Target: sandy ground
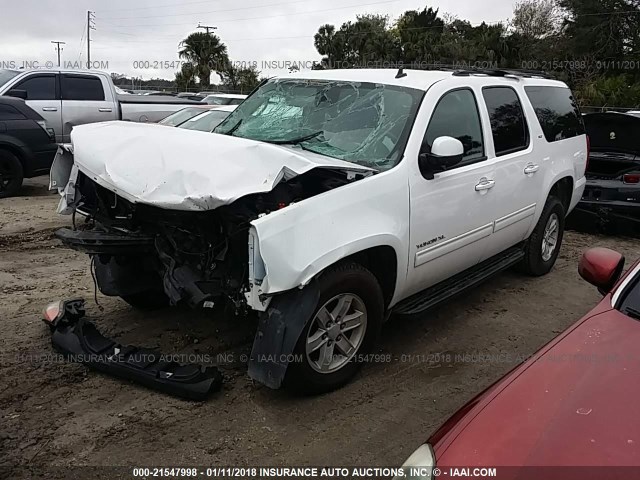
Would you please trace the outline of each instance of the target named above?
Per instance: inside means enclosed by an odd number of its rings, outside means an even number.
[[[533,279],[509,272],[428,314],[409,318],[393,318],[385,325],[379,351],[391,355],[391,362],[367,365],[355,381],[339,391],[319,397],[301,398],[253,384],[239,361],[220,364],[225,380],[224,389],[203,403],[184,401],[87,370],[84,366],[52,361],[49,331],[40,320],[42,307],[51,300],[79,296],[88,299],[88,312],[102,331],[124,343],[157,348],[164,352],[238,355],[249,352],[255,327],[253,321],[175,308],[152,313],[139,313],[120,300],[99,296],[102,312],[92,300],[94,291],[87,257],[62,248],[51,236],[54,229],[69,222],[54,213],[57,197],[46,192],[46,178],[28,181],[20,197],[0,200],[0,412],[0,478],[28,477],[62,466],[53,477],[64,478],[64,467],[79,465],[120,466],[157,465],[398,465],[456,409],[508,371],[520,357],[529,355],[582,316],[600,300],[598,292],[579,278],[576,265],[583,249],[602,245],[622,251],[631,260],[640,256],[638,240],[568,233],[555,269],[546,277]],[[508,362],[444,362],[426,355],[439,353],[508,356]],[[424,354],[424,361],[406,359]]]

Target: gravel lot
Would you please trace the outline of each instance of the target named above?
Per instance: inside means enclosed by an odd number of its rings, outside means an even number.
[[[20,197],[0,200],[0,316],[3,328],[0,343],[0,478],[25,478],[45,472],[50,466],[222,465],[398,465],[456,409],[587,312],[600,299],[597,291],[579,278],[576,265],[584,248],[603,245],[623,252],[630,261],[640,256],[637,240],[568,233],[555,269],[547,277],[532,279],[508,271],[474,291],[424,316],[393,318],[385,325],[379,351],[391,355],[392,361],[367,365],[355,381],[338,392],[317,397],[297,397],[253,384],[240,361],[219,365],[225,377],[225,388],[203,403],[186,402],[93,372],[82,366],[51,361],[50,333],[40,319],[43,306],[54,299],[80,296],[88,299],[88,312],[102,331],[124,343],[156,348],[166,353],[240,354],[249,352],[255,327],[253,320],[176,308],[140,314],[118,299],[98,296],[102,310],[92,301],[94,290],[87,257],[61,247],[51,234],[55,229],[68,223],[67,217],[58,217],[54,212],[58,197],[46,192],[46,177],[27,181]],[[467,361],[444,361],[426,356],[444,352],[471,356]],[[503,356],[508,361],[478,361],[477,355]]]

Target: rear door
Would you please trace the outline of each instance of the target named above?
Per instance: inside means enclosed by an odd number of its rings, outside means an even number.
[[[115,101],[106,79],[99,75],[66,73],[61,75],[60,82],[61,86],[63,135],[64,142],[69,142],[71,130],[74,126],[118,119],[115,107]]]
[[[59,91],[58,73],[49,72],[47,73],[35,73],[30,75],[12,87],[12,89],[25,90],[27,94],[26,104],[33,109],[44,118],[47,123],[48,127],[53,128],[55,132],[57,142],[63,142],[62,115],[62,108]]]
[[[515,245],[525,239],[534,219],[540,193],[543,189],[544,178],[542,171],[544,167],[543,152],[535,150],[521,97],[523,92],[510,85],[483,86],[482,98],[491,126],[491,138],[488,142],[488,156],[494,159],[495,179],[494,204],[492,210],[494,214],[493,234],[482,255],[483,261]]]

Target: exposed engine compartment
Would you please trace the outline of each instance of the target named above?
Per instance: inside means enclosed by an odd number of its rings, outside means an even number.
[[[171,304],[186,303],[193,307],[211,306],[223,299],[230,301],[236,310],[243,310],[246,305],[243,293],[247,290],[248,266],[248,233],[251,220],[360,179],[368,175],[323,168],[316,168],[306,173],[279,183],[270,192],[247,195],[229,205],[202,212],[169,210],[129,201],[101,186],[82,173],[78,174],[77,185],[81,197],[74,210],[86,218],[82,224],[77,224],[74,213],[74,235],[59,236],[67,246],[91,254],[98,286],[103,294],[128,298],[132,296],[163,292]],[[109,243],[102,242],[102,235]]]

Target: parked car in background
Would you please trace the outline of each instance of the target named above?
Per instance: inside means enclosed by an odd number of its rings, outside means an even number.
[[[590,139],[590,156],[586,174],[587,182],[581,201],[568,220],[570,226],[582,229],[592,229],[612,233],[619,232],[640,235],[640,117],[627,113],[609,112],[588,114],[583,117],[587,133]]]
[[[203,100],[204,97],[196,93],[192,92],[182,92],[177,94],[177,97],[199,102]]]
[[[174,92],[160,91],[149,91],[151,92],[147,92],[143,95],[163,96],[175,97],[178,95]]]
[[[51,166],[57,149],[54,132],[47,124],[43,117],[26,105],[23,100],[10,97],[0,97],[0,199],[14,195],[18,192],[24,179],[47,173]]]
[[[244,101],[247,97],[247,95],[229,94],[217,93],[206,96],[202,101],[205,103],[212,105],[238,105]]]
[[[114,120],[126,120],[136,122],[156,122],[189,104],[196,103],[189,100],[167,97],[131,95],[118,95],[110,75],[102,72],[71,70],[40,70],[26,71],[0,70],[0,96],[11,96],[21,98],[47,121],[48,126],[55,131],[56,141],[60,143],[69,142],[72,128],[78,125]]]
[[[222,303],[240,312],[251,309],[261,314],[249,364],[249,376],[275,389],[284,384],[310,393],[336,389],[349,381],[375,347],[382,324],[391,312],[408,315],[422,312],[514,265],[530,275],[543,276],[553,268],[562,244],[565,217],[580,200],[586,179],[587,142],[580,113],[566,84],[527,73],[500,71],[432,71],[351,69],[301,72],[270,79],[259,87],[209,135],[128,122],[83,126],[72,132],[73,151],[63,152],[52,169],[52,183],[61,187],[60,213],[89,216],[93,229],[61,229],[55,234],[70,248],[91,255],[99,290],[140,307],[155,303],[207,308]]]
[[[237,108],[237,105],[228,105],[210,109],[210,110],[199,114],[178,125],[178,128],[207,132],[211,132]]]
[[[449,474],[449,467],[497,467],[497,478],[526,479],[552,478],[566,480],[590,478],[631,478],[628,471],[616,471],[613,467],[640,466],[640,412],[637,404],[640,370],[640,261],[631,267],[622,280],[618,281],[623,270],[624,258],[619,253],[603,248],[595,248],[584,253],[579,265],[579,274],[604,294],[603,300],[580,320],[526,361],[464,406],[439,428],[405,463],[406,472],[412,467],[425,467],[425,475],[412,478],[432,478],[428,473],[433,467]],[[500,466],[548,467],[546,469],[505,469],[502,476]],[[553,471],[551,467],[586,467]],[[610,467],[601,471],[589,471],[588,467]]]
[[[168,126],[177,126],[198,115],[209,110],[221,107],[219,107],[203,104],[198,105],[190,106],[177,111],[177,112],[171,114],[158,122],[158,124]]]

